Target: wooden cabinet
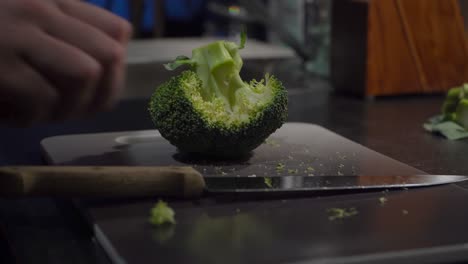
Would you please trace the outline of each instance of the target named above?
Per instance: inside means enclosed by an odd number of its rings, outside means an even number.
[[[370,0],[366,1],[350,0],[339,0],[334,2],[332,25],[331,76],[334,86],[338,91],[366,96],[377,96],[411,94],[442,93],[452,87],[468,81],[468,49],[464,27],[463,20],[457,0]]]

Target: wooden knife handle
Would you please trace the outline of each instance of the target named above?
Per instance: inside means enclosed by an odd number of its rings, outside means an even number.
[[[205,186],[203,176],[197,171],[190,167],[132,167],[120,166],[98,167],[68,166],[21,166],[17,167],[0,167],[0,196],[43,196],[66,197],[168,197],[195,198],[201,196]]]

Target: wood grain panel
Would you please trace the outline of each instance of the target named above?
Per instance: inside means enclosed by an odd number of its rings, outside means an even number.
[[[468,44],[466,40],[462,14],[457,0],[341,0],[334,3],[332,45],[332,77],[334,86],[338,91],[349,92],[365,96],[378,96],[408,94],[439,93],[468,81]],[[364,13],[366,22],[361,18]]]
[[[376,0],[370,5],[368,33],[367,90],[367,95],[386,95],[422,92],[421,76],[413,57],[405,35],[403,26],[399,21],[399,14],[394,0]]]
[[[417,58],[420,61],[427,84],[424,88],[424,92],[430,92],[443,91],[450,87],[460,84],[468,79],[468,66],[467,61],[468,55],[464,33],[464,29],[460,11],[457,0],[396,0],[410,45],[414,45]]]

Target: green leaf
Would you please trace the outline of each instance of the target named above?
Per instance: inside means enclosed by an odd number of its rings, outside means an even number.
[[[436,115],[438,116],[431,117],[428,121],[429,124],[438,124],[442,122],[446,121],[444,115]]]
[[[468,131],[458,124],[452,121],[448,121],[442,116],[437,116],[428,120],[428,122],[423,125],[424,129],[430,132],[434,133],[438,133],[450,140],[457,140],[461,139],[468,138]]]
[[[185,65],[194,66],[195,64],[196,63],[186,56],[178,56],[174,61],[169,63],[165,64],[164,65],[165,68],[170,71],[174,70],[183,65]]]
[[[151,209],[150,215],[150,219],[149,219],[152,224],[158,226],[166,224],[175,224],[175,217],[174,219],[175,214],[172,208],[169,207],[164,201],[160,200],[159,200],[157,204]]]
[[[246,29],[244,28],[242,28],[240,35],[240,43],[238,49],[244,49],[247,37]]]

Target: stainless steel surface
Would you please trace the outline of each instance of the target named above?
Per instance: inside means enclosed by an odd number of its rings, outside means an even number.
[[[332,260],[353,259],[357,256],[385,256],[388,263],[397,262],[392,252],[404,252],[436,248],[467,243],[468,231],[465,227],[468,213],[463,202],[467,197],[466,189],[462,188],[463,183],[428,188],[419,188],[386,192],[374,191],[333,195],[323,194],[293,199],[263,199],[239,200],[207,198],[197,201],[169,201],[177,216],[177,224],[171,229],[158,230],[148,223],[148,213],[157,199],[121,201],[93,201],[82,206],[93,227],[98,227],[112,249],[107,251],[109,255],[117,255],[129,263],[291,263],[305,261],[324,263],[343,263]],[[263,145],[248,159],[232,164],[208,164],[202,160],[186,160],[154,131],[138,131],[54,137],[41,142],[49,163],[64,165],[177,165],[184,164],[195,165],[204,175],[213,176],[228,173],[227,177],[240,175],[244,177],[272,172],[276,175],[276,167],[281,161],[285,166],[285,177],[289,169],[313,167],[315,176],[336,174],[353,175],[409,175],[428,174],[362,146],[318,126],[295,123],[285,125],[271,138],[276,141]],[[363,112],[361,104],[345,103],[331,109],[325,104],[322,109],[312,103],[318,98],[298,95],[297,103],[308,106],[300,112],[294,103],[290,112],[294,118],[315,118],[326,122],[339,123],[334,128],[365,145],[370,145],[407,161],[413,159],[434,170],[436,163],[423,160],[429,156],[442,160],[450,158],[453,166],[441,166],[437,173],[465,174],[462,169],[465,146],[441,142],[451,148],[428,148],[424,142],[434,142],[432,135],[424,135],[419,122],[423,107],[412,107],[406,110],[405,105],[414,105],[415,101],[393,105],[376,107],[375,111]],[[330,220],[329,208],[355,208],[360,213],[345,219]],[[119,112],[119,121],[129,115],[138,116],[131,112]],[[410,256],[405,254],[406,263],[421,263]],[[391,122],[397,116],[404,125],[400,127]],[[467,256],[450,252],[450,256],[459,258]],[[425,254],[420,259],[437,259]],[[21,217],[17,228],[23,228]],[[383,205],[380,201],[382,197],[387,200]],[[413,115],[400,115],[409,112]],[[414,136],[421,134],[421,139]]]
[[[157,63],[159,64],[174,60],[179,55],[191,56],[192,50],[195,48],[220,40],[225,40],[227,39],[214,38],[210,38],[169,38],[149,40],[137,40],[130,42],[127,52],[127,65],[135,65]],[[290,48],[271,44],[252,39],[248,39],[244,49],[240,52],[244,60],[255,59],[290,59],[295,57],[294,53]],[[229,41],[238,42],[238,38],[234,39],[229,39]]]
[[[206,177],[207,191],[211,193],[225,193],[266,192],[287,192],[310,191],[327,191],[381,189],[408,188],[433,186],[461,182],[467,180],[468,176],[448,175],[397,175],[393,176],[294,176],[272,177]]]
[[[130,131],[95,134],[71,135],[53,137],[45,139],[41,142],[50,163],[61,165],[88,165],[173,166],[192,166],[204,176],[247,177],[256,176],[267,176],[312,175],[316,176],[339,175],[373,175],[378,176],[427,174],[421,171],[366,148],[317,125],[301,123],[287,123],[269,137],[267,141],[244,158],[233,160],[213,160],[181,153],[155,130]],[[277,168],[284,165],[283,169]]]

